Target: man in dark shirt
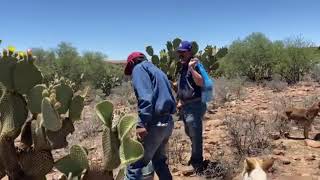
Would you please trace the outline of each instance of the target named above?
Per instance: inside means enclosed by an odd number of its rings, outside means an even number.
[[[173,121],[172,116],[176,111],[176,103],[172,92],[170,83],[166,75],[158,68],[149,61],[148,61],[143,53],[138,52],[134,52],[129,55],[124,74],[132,76],[132,83],[135,94],[138,101],[138,122],[136,131],[138,139],[142,142],[144,149],[144,157],[140,160],[132,164],[127,167],[126,180],[138,180],[142,179],[142,168],[147,166],[150,161],[152,161],[153,167],[157,174],[160,180],[171,180],[172,176],[166,163],[166,156],[165,147],[172,132],[173,128]]]
[[[186,134],[188,135],[192,143],[192,151],[190,160],[188,165],[192,165],[194,171],[197,172],[201,171],[203,168],[203,145],[202,134],[203,130],[202,123],[203,117],[206,111],[206,104],[201,102],[201,88],[203,85],[203,79],[196,64],[199,60],[193,57],[192,50],[192,43],[186,41],[182,41],[177,51],[179,55],[182,66],[181,70],[178,74],[178,81],[177,96],[178,104],[177,106],[180,110],[182,119],[183,119]]]

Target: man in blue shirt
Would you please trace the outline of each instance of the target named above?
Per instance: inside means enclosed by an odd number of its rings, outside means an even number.
[[[166,75],[158,68],[149,61],[148,61],[143,53],[137,52],[133,52],[128,57],[125,70],[125,74],[132,77],[132,84],[138,103],[138,122],[136,131],[138,139],[141,141],[144,147],[144,157],[140,160],[132,164],[127,167],[126,180],[138,180],[142,179],[142,168],[148,165],[149,162],[152,161],[153,167],[160,180],[171,180],[172,176],[166,162],[167,159],[165,149],[165,145],[167,144],[168,140],[172,133],[173,127],[173,121],[172,116],[176,111],[176,103],[171,88],[170,83]]]
[[[196,65],[199,60],[193,57],[192,50],[192,43],[183,40],[177,50],[182,66],[181,70],[178,74],[178,79],[177,96],[178,104],[177,106],[180,110],[181,116],[184,123],[186,133],[189,137],[192,143],[192,148],[191,157],[188,164],[193,166],[193,171],[198,172],[203,170],[203,145],[202,134],[203,130],[202,123],[203,118],[206,111],[206,103],[202,103],[201,98],[201,89],[203,85],[203,79],[199,70]]]

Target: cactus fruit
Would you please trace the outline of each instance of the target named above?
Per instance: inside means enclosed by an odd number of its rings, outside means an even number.
[[[42,120],[41,125],[47,129],[51,131],[57,131],[62,128],[62,123],[60,118],[58,114],[55,110],[51,103],[51,101],[49,98],[45,97],[42,101]]]
[[[72,172],[72,176],[78,176],[82,174],[83,170],[88,169],[89,169],[89,163],[87,158],[87,154],[86,150],[82,147],[77,145],[73,145],[70,149],[70,154],[57,161],[54,166],[61,172],[67,175]]]

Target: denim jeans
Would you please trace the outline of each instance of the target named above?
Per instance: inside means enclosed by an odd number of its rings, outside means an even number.
[[[174,124],[172,120],[172,116],[169,116],[170,119],[167,126],[154,126],[147,128],[148,133],[144,139],[142,143],[144,148],[144,157],[140,160],[132,164],[127,167],[126,176],[126,180],[143,180],[142,173],[142,168],[146,167],[150,161],[152,161],[153,167],[160,180],[172,180],[172,176],[168,167],[166,163],[167,158],[165,150],[165,147],[172,133]]]
[[[199,168],[202,164],[203,160],[203,141],[202,137],[203,129],[203,125],[202,121],[207,108],[205,103],[202,103],[201,100],[197,101],[186,104],[182,107],[181,114],[182,119],[184,123],[185,129],[186,134],[188,135],[191,141],[192,145],[192,150],[191,157],[189,162],[195,169]]]

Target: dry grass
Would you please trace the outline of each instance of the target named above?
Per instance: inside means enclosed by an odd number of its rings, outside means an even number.
[[[270,88],[271,89],[275,92],[279,92],[283,91],[287,89],[288,85],[286,82],[276,79],[273,80],[269,81],[266,81],[265,83],[266,87]]]
[[[186,135],[181,131],[177,131],[175,129],[170,137],[169,142],[167,146],[167,153],[169,166],[170,165],[185,164],[186,162],[186,154],[187,150],[186,143],[183,143],[184,139],[182,137]]]
[[[227,79],[223,77],[215,79],[215,100],[217,104],[222,104],[228,101],[235,99],[240,99],[244,97],[245,93],[243,86],[244,84],[244,80],[240,78],[234,79]]]

